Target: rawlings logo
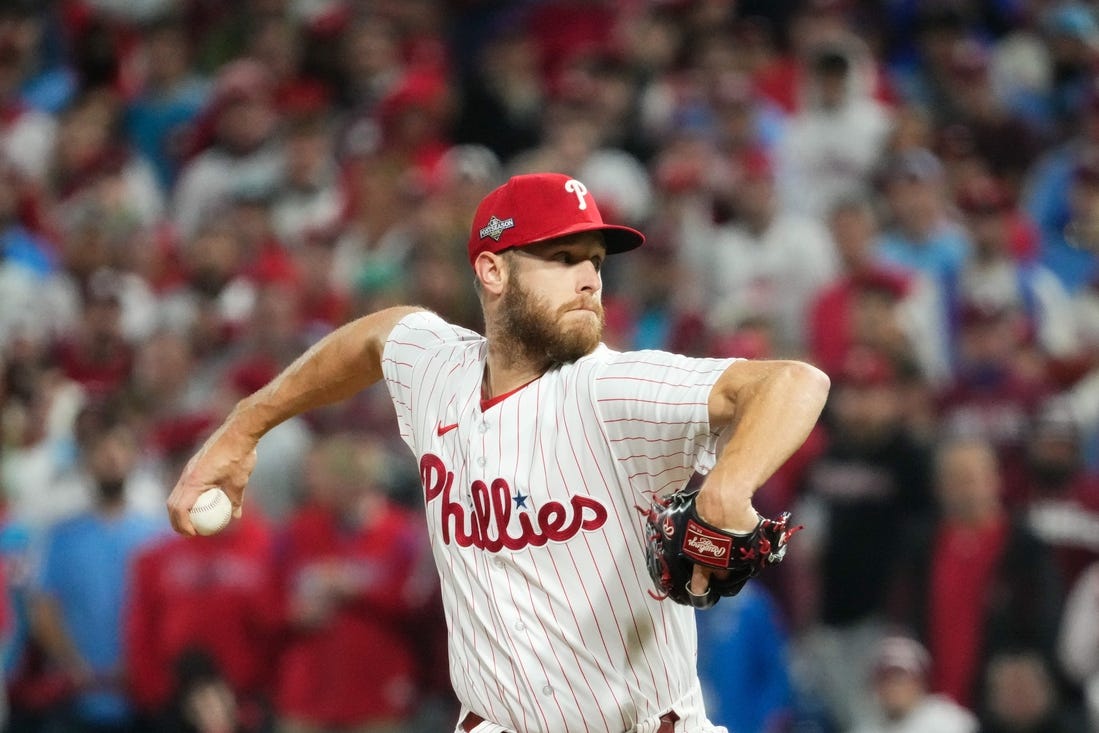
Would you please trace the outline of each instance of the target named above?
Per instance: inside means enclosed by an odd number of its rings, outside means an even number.
[[[731,539],[707,533],[704,528],[691,521],[687,523],[686,534],[682,549],[683,554],[698,562],[709,565],[723,567],[727,561],[731,550]]]
[[[479,230],[480,238],[490,237],[498,242],[506,229],[513,228],[515,225],[514,219],[510,217],[505,220],[500,220],[494,214],[490,219],[487,225]]]
[[[685,545],[691,548],[697,553],[711,556],[716,559],[724,557],[726,553],[726,548],[720,546],[713,542],[710,538],[704,537],[693,536],[686,540]]]
[[[437,455],[425,453],[420,460],[420,474],[427,504],[441,497],[441,529],[443,542],[450,545],[452,540],[461,547],[472,546],[490,552],[498,552],[503,549],[518,550],[529,546],[540,547],[550,541],[565,542],[581,532],[598,530],[606,523],[608,516],[607,508],[589,496],[573,495],[570,499],[571,511],[561,502],[552,500],[543,502],[537,512],[522,511],[516,515],[520,530],[517,534],[511,529],[513,505],[511,488],[505,479],[497,478],[489,484],[479,480],[472,482],[470,489],[472,504],[468,518],[466,508],[452,497],[454,475]]]

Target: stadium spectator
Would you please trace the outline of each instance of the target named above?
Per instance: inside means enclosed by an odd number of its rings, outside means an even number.
[[[546,90],[540,70],[541,66],[540,52],[533,38],[528,33],[503,31],[490,36],[478,52],[476,62],[462,78],[461,96],[464,101],[455,122],[454,132],[455,142],[485,145],[502,158],[506,159],[537,144],[541,133],[541,118],[546,98]]]
[[[101,269],[91,275],[84,291],[83,308],[79,313],[80,324],[56,344],[53,357],[67,378],[81,385],[91,394],[102,397],[121,389],[130,377],[134,358],[133,348],[122,335],[122,299],[120,277],[112,271]]]
[[[973,713],[944,696],[929,692],[927,685],[931,662],[930,654],[918,641],[904,636],[888,636],[880,642],[875,652],[868,683],[876,705],[876,718],[854,729],[856,733],[977,733],[979,723]]]
[[[935,2],[891,8],[887,13],[893,42],[887,50],[891,77],[901,98],[926,109],[935,125],[940,126],[952,113],[947,89],[950,82],[953,52],[959,43],[974,39],[979,31],[972,7],[959,4]]]
[[[1043,35],[1046,26],[1041,8],[1026,9],[1015,18],[1016,22],[1005,27],[1003,34],[990,42],[989,83],[1009,110],[1041,131],[1047,140],[1061,138],[1067,125],[1063,119],[1065,96],[1055,91],[1052,51],[1047,45]],[[1076,88],[1073,94],[1079,94],[1082,79],[1076,77],[1064,86]],[[1069,77],[1079,74],[1070,72]],[[1058,85],[1064,81],[1056,80]]]
[[[879,262],[875,251],[879,230],[878,216],[872,204],[864,195],[849,193],[833,206],[827,221],[843,269],[837,278],[816,291],[808,315],[808,348],[814,362],[830,373],[837,373],[852,350],[861,347],[883,352],[896,361],[915,363],[926,380],[944,380],[949,373],[947,354],[933,350],[938,340],[930,336],[936,328],[939,311],[935,291],[921,274]]]
[[[304,38],[307,32],[304,21],[295,14],[275,10],[257,13],[248,25],[243,47],[243,55],[258,62],[270,74],[275,104],[284,113],[292,112],[298,107],[312,107],[323,108],[327,91],[323,84],[308,78],[303,69],[307,47]]]
[[[1041,264],[1029,259],[1021,260],[1016,254],[1020,248],[1012,241],[1014,220],[1011,216],[1013,208],[1010,194],[1007,188],[993,178],[973,178],[959,191],[958,204],[965,217],[973,239],[973,256],[963,264],[959,280],[959,294],[962,301],[988,308],[1014,308],[1025,314],[1037,344],[1046,355],[1068,359],[1081,350],[1070,298],[1057,276]]]
[[[789,634],[779,608],[763,585],[751,585],[714,613],[697,613],[700,677],[706,681],[703,691],[709,719],[733,731],[768,733],[783,730],[794,717],[794,696],[789,666]],[[729,659],[741,660],[743,664],[729,665]]]
[[[942,77],[945,107],[941,119],[942,126],[962,124],[971,132],[975,154],[987,163],[991,174],[1006,181],[1010,188],[1015,189],[1037,157],[1044,143],[1039,130],[1008,108],[999,90],[992,86],[989,73],[990,53],[985,44],[972,38],[954,41],[948,52],[947,73]]]
[[[151,20],[143,30],[138,53],[142,67],[137,93],[126,105],[124,122],[126,134],[140,153],[148,160],[155,170],[162,193],[166,195],[172,190],[184,160],[187,136],[193,132],[192,126],[206,103],[210,85],[193,68],[193,50],[185,20],[180,14],[170,14]]]
[[[253,59],[239,59],[220,69],[207,104],[201,114],[195,142],[200,151],[185,164],[173,193],[172,218],[185,245],[190,243],[206,220],[216,212],[235,185],[272,186],[279,175],[282,166],[283,152],[277,141],[278,112],[275,107],[273,81],[267,69]]]
[[[56,490],[61,477],[71,470],[75,461],[74,421],[86,402],[86,394],[79,385],[63,377],[50,361],[45,344],[28,339],[16,340],[4,354],[4,384],[1,416],[4,422],[3,449],[0,453],[0,481],[3,485],[5,505],[12,520],[37,530],[84,507],[87,496],[79,490],[74,494]]]
[[[936,330],[945,352],[949,354],[958,293],[957,289],[960,270],[971,255],[971,243],[968,231],[950,215],[942,185],[943,181],[943,167],[938,157],[928,149],[915,149],[899,153],[887,163],[883,173],[884,201],[886,208],[883,230],[878,246],[878,255],[881,260],[894,266],[910,269],[924,274],[936,289],[942,327]]]
[[[36,99],[33,76],[38,70],[45,29],[41,9],[33,0],[18,0],[4,4],[0,12],[0,48],[4,49],[0,57],[0,108],[3,112],[0,128],[2,139],[0,146],[4,159],[12,164],[19,173],[34,182],[41,183],[45,180],[55,142],[58,123],[52,113],[56,108],[44,109],[34,103],[45,99]]]
[[[1072,589],[1067,599],[1058,642],[1058,659],[1069,680],[1083,690],[1086,713],[1092,729],[1099,725],[1099,563],[1094,563],[1086,569]]]
[[[947,438],[936,448],[934,486],[939,511],[937,519],[910,528],[894,572],[889,604],[891,619],[923,642],[931,654],[930,688],[973,710],[981,701],[980,688],[988,662],[999,652],[1024,645],[1041,651],[1051,660],[1064,596],[1051,549],[1004,509],[1001,468],[993,445],[981,438]]]
[[[787,212],[781,208],[775,188],[773,163],[767,155],[754,150],[734,162],[740,176],[733,203],[736,217],[732,222],[719,226],[703,223],[700,230],[684,234],[683,253],[688,270],[713,304],[708,321],[712,327],[733,324],[748,315],[766,319],[774,330],[777,355],[801,353],[805,347],[807,312],[811,296],[834,278],[838,270],[838,257],[827,229],[811,218]]]
[[[69,449],[75,449],[76,456],[59,466],[59,471],[48,485],[38,487],[37,510],[55,522],[72,516],[93,506],[99,480],[97,472],[106,469],[97,467],[95,455],[99,441],[98,432],[115,432],[117,457],[124,482],[124,503],[128,511],[146,518],[159,519],[164,496],[163,479],[155,462],[148,460],[148,456],[135,441],[138,434],[138,421],[121,398],[106,400],[92,396],[83,402],[72,423],[66,427],[71,430]]]
[[[834,43],[814,49],[807,60],[802,103],[797,113],[792,116],[775,152],[778,186],[784,209],[824,220],[840,196],[861,187],[880,164],[892,126],[891,111],[872,96],[873,69],[868,67],[868,58],[863,48],[852,43],[841,45]]]
[[[903,394],[898,387],[896,368],[885,355],[862,349],[850,353],[841,371],[833,374],[834,386],[824,420],[825,438],[823,451],[806,465],[799,493],[801,513],[808,517],[806,539],[796,563],[810,566],[799,577],[805,585],[798,594],[800,603],[791,611],[802,630],[800,649],[806,664],[818,672],[811,681],[841,727],[848,727],[868,716],[864,686],[876,644],[885,634],[886,600],[892,571],[902,548],[900,542],[908,523],[927,518],[932,507],[927,447],[906,428]],[[833,676],[824,671],[843,663],[849,674]]]
[[[1060,236],[1051,236],[1043,240],[1041,254],[1043,258],[1066,282],[1067,287],[1074,292],[1091,284],[1099,274],[1099,231],[1096,226],[1099,209],[1099,149],[1088,149],[1075,167],[1068,195],[1069,209],[1069,219]],[[1069,272],[1072,267],[1078,268],[1077,272]],[[1070,246],[1069,250],[1064,249],[1065,245]]]
[[[1051,71],[1047,94],[1049,107],[1055,123],[1053,129],[1059,136],[1072,129],[1082,102],[1086,100],[1094,78],[1093,72],[1096,44],[1099,40],[1099,24],[1094,6],[1074,0],[1060,0],[1034,10],[1034,24],[1041,40],[1041,50]]]
[[[1039,228],[1041,239],[1039,249],[1040,260],[1057,275],[1070,293],[1075,293],[1093,281],[1099,271],[1099,256],[1090,246],[1095,240],[1094,221],[1099,184],[1099,87],[1092,87],[1087,93],[1078,110],[1078,120],[1074,135],[1060,145],[1048,151],[1029,171],[1025,188],[1025,208]]]
[[[426,66],[409,69],[378,104],[376,115],[380,135],[378,152],[393,164],[400,166],[415,183],[429,175],[450,146],[449,128],[453,110],[449,81],[439,70]]]
[[[303,245],[292,253],[294,269],[297,275],[297,289],[300,295],[302,324],[300,328],[308,341],[316,340],[351,318],[353,298],[349,288],[342,284],[336,274],[337,250],[336,235],[331,229],[327,231],[319,231],[308,234]]]
[[[359,436],[335,436],[322,439],[309,453],[306,476],[307,500],[288,520],[280,554],[281,589],[286,625],[277,673],[275,701],[281,729],[289,732],[346,730],[398,731],[409,721],[417,701],[417,652],[412,636],[425,633],[416,616],[427,609],[434,587],[417,569],[426,546],[415,530],[412,517],[386,497],[386,451]]]
[[[694,114],[701,115],[708,112],[712,115],[713,145],[720,153],[733,159],[758,148],[774,153],[776,145],[787,136],[786,119],[773,103],[762,97],[753,84],[750,76],[741,72],[732,72],[713,80],[711,90],[700,101],[704,109]]]
[[[771,89],[778,92],[776,99],[787,99],[783,106],[794,114],[804,110],[809,101],[804,93],[812,84],[808,78],[812,73],[812,59],[821,48],[845,47],[849,49],[860,47],[868,51],[877,31],[872,20],[866,18],[856,19],[864,10],[846,2],[833,0],[812,0],[789,5],[786,12],[775,14],[766,2],[755,4],[755,14],[769,17],[772,23],[782,23],[773,28],[774,40],[785,48],[785,54],[768,80],[773,85]],[[885,78],[875,61],[866,58],[861,70],[866,89],[879,101],[890,104],[894,96],[889,80]]]
[[[1055,403],[1043,408],[1028,431],[1025,453],[1023,499],[1020,509],[1032,532],[1053,548],[1066,589],[1073,588],[1082,571],[1099,559],[1099,475],[1085,467],[1080,432],[1069,411]]]
[[[133,470],[138,450],[136,437],[125,423],[88,424],[86,466],[94,485],[90,508],[51,526],[44,537],[41,566],[31,601],[30,620],[33,638],[56,673],[61,695],[46,717],[47,723],[72,731],[128,731],[135,723],[135,711],[126,694],[126,669],[122,646],[122,626],[132,560],[142,548],[167,530],[163,517],[150,518],[127,507],[127,480]]]
[[[81,94],[62,113],[47,177],[49,195],[56,200],[55,209],[63,220],[70,209],[94,202],[122,221],[129,221],[149,227],[163,216],[165,202],[152,167],[136,150],[123,133],[123,111],[121,99],[110,89],[92,89]]]
[[[1024,648],[1019,650],[1004,650],[994,655],[989,661],[985,672],[983,708],[980,715],[982,733],[1085,733],[1085,723],[1074,706],[1066,705],[1058,689],[1050,661],[1044,652]]]
[[[167,733],[247,733],[248,729],[241,721],[237,700],[232,689],[214,660],[208,655],[200,651],[188,651],[179,658],[174,668],[174,677],[177,681],[168,711],[156,721],[157,730]]]
[[[58,317],[46,308],[42,294],[58,266],[56,250],[52,243],[30,228],[21,220],[20,213],[24,187],[18,173],[11,165],[0,162],[0,345],[6,346],[19,334],[28,329],[46,332],[48,337],[56,336]],[[40,325],[32,323],[43,315]]]
[[[287,247],[294,249],[304,246],[312,236],[338,226],[348,207],[348,203],[341,171],[334,152],[333,123],[324,113],[307,111],[293,113],[289,118],[285,142],[285,169],[281,184],[274,192],[269,215],[275,237]]]
[[[974,436],[990,441],[997,451],[1003,466],[1003,500],[1013,509],[1020,503],[1022,492],[1022,469],[1028,428],[1046,401],[1055,391],[1047,358],[1035,344],[1031,327],[1020,305],[986,307],[980,304],[963,304],[958,337],[956,374],[954,381],[939,392],[938,399],[939,424],[945,434]]]
[[[251,731],[263,731],[269,714],[269,696],[278,649],[280,616],[274,590],[274,535],[257,507],[251,507],[245,517],[205,542],[190,542],[185,538],[171,536],[144,549],[133,558],[124,623],[124,658],[129,677],[129,694],[149,721],[158,721],[169,715],[181,692],[194,682],[178,671],[196,652],[207,656],[229,688],[241,728]]]
[[[646,251],[624,265],[623,280],[636,285],[622,293],[621,299],[604,304],[608,311],[608,342],[623,348],[674,348],[685,353],[700,354],[715,351],[712,334],[704,328],[699,312],[694,306],[690,290],[691,280],[683,270],[683,263],[679,261],[670,231],[666,234],[654,233],[649,236]]]
[[[369,119],[382,99],[387,96],[404,74],[406,66],[401,47],[402,39],[398,28],[392,19],[379,14],[353,18],[342,36],[342,43],[339,68],[341,80],[339,97],[344,107],[351,110],[356,116]],[[353,146],[365,144],[369,141],[352,135],[345,142]],[[375,128],[374,137],[379,133]],[[354,132],[353,126],[349,132]]]
[[[138,345],[135,355],[134,366],[127,390],[133,405],[150,431],[149,436],[156,445],[172,443],[177,429],[186,421],[206,413],[210,407],[212,385],[202,378],[200,367],[201,363],[185,334],[170,330],[161,330]]]

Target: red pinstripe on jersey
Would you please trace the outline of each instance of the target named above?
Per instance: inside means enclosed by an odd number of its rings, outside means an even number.
[[[721,439],[708,428],[707,401],[710,389],[730,361],[687,358],[659,352],[618,353],[602,347],[576,363],[554,369],[509,395],[480,404],[480,389],[487,349],[481,335],[450,325],[428,312],[403,318],[385,345],[382,367],[403,438],[420,461],[428,528],[440,573],[450,633],[450,671],[456,694],[467,708],[505,727],[526,731],[624,731],[675,706],[685,731],[708,730],[699,700],[692,652],[695,642],[692,610],[652,598],[643,554],[641,521],[634,507],[647,496],[685,483],[695,470],[709,470]],[[439,436],[438,425],[458,425]]]

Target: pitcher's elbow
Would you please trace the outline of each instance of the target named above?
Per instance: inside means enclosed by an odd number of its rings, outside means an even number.
[[[788,366],[792,371],[792,377],[797,384],[800,391],[815,402],[823,407],[829,393],[831,384],[830,378],[823,370],[809,363],[800,361],[791,361]]]

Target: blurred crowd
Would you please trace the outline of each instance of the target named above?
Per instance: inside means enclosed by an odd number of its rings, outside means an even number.
[[[1068,0],[0,0],[0,569],[7,592],[0,600],[9,730],[37,733],[156,731],[331,733],[449,730],[455,718],[435,571],[426,547],[416,466],[399,440],[387,396],[377,389],[284,423],[262,439],[243,518],[217,537],[196,541],[169,536],[163,503],[184,462],[231,407],[339,323],[390,304],[417,303],[477,330],[481,318],[463,246],[476,202],[513,172],[560,171],[585,181],[607,219],[642,228],[649,242],[605,269],[606,342],[618,349],[662,348],[693,355],[807,359],[829,373],[834,387],[817,432],[756,495],[762,513],[791,509],[805,527],[783,565],[700,617],[700,668],[712,717],[733,732],[1082,733],[1099,729],[1099,5]]]

